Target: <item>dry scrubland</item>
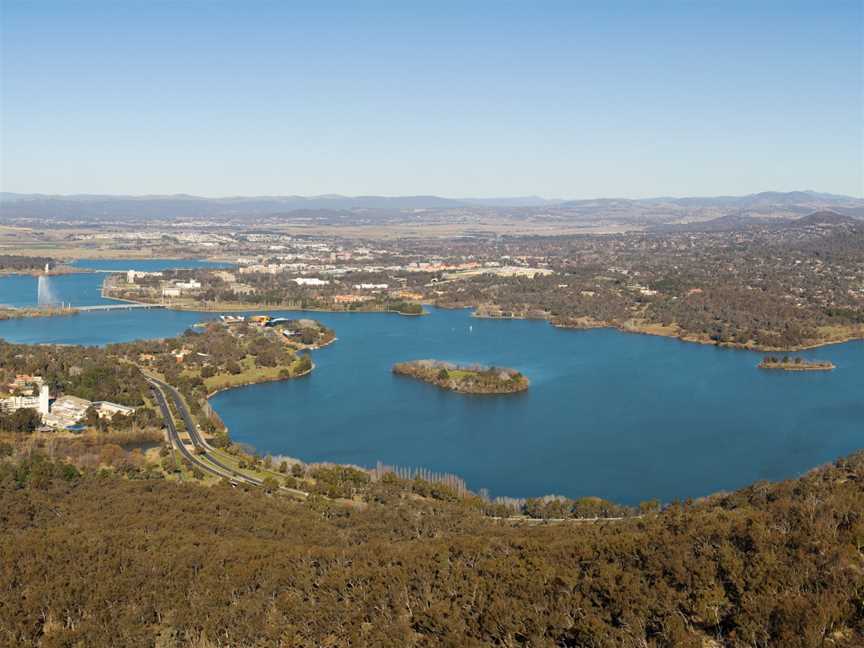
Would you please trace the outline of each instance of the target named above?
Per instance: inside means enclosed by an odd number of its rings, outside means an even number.
[[[719,647],[782,646],[786,648],[860,646],[864,640],[864,554],[864,457],[857,455],[789,482],[755,485],[739,492],[637,518],[607,523],[572,522],[529,527],[492,521],[460,503],[412,496],[382,480],[370,505],[353,509],[313,496],[304,504],[221,485],[209,489],[163,481],[131,481],[38,460],[14,464],[0,462],[0,593],[0,644],[12,646],[414,646],[582,646]]]

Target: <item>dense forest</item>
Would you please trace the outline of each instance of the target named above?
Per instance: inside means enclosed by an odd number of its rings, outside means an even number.
[[[117,346],[114,350],[97,347],[36,345],[11,344],[0,339],[0,391],[19,374],[34,375],[43,377],[51,390],[52,397],[59,392],[70,394],[89,400],[106,400],[130,406],[143,406],[148,387],[139,369],[131,363],[118,361]]]
[[[40,271],[49,263],[55,263],[54,259],[47,257],[41,257],[17,255],[0,255],[0,272],[25,272]]]
[[[12,646],[490,646],[800,647],[859,646],[864,642],[864,455],[859,454],[782,484],[759,483],[740,491],[620,521],[523,524],[488,519],[462,504],[394,493],[364,507],[345,507],[313,495],[305,503],[217,484],[208,489],[160,480],[130,480],[33,457],[20,463],[0,462],[0,644]]]

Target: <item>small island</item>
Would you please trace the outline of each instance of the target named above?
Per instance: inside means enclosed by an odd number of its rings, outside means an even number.
[[[43,317],[53,317],[74,315],[78,313],[78,309],[70,307],[53,306],[43,307],[9,307],[0,305],[0,321],[14,319],[34,318]]]
[[[758,366],[761,369],[789,371],[829,371],[835,369],[835,364],[825,361],[808,361],[799,357],[791,358],[787,355],[780,358],[773,356],[765,356]]]
[[[392,369],[394,374],[412,377],[435,385],[446,390],[469,394],[507,394],[521,392],[527,390],[529,385],[528,379],[516,370],[498,367],[486,367],[477,365],[465,366],[434,360],[417,360],[395,364]]]

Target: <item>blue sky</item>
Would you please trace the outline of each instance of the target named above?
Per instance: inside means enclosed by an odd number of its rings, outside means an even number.
[[[4,191],[58,193],[190,193],[204,195],[344,194],[581,197],[738,194],[767,190],[811,189],[856,195],[863,194],[862,6],[860,2],[731,1],[427,2],[158,2],[0,1],[2,91],[0,185]]]

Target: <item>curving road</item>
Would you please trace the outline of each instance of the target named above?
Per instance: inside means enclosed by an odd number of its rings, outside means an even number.
[[[186,459],[203,470],[221,477],[225,477],[235,483],[243,483],[259,486],[263,485],[263,481],[239,472],[216,459],[210,452],[211,448],[203,439],[185,403],[178,392],[173,386],[150,376],[145,376],[160,407],[172,445],[177,448]],[[165,394],[171,398],[177,411],[183,420],[196,452],[190,452],[179,436]],[[202,457],[206,458],[205,462]]]

